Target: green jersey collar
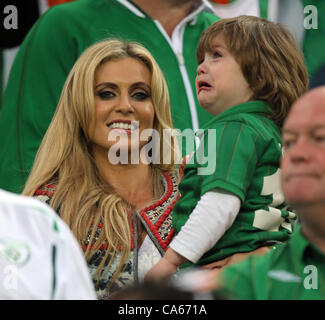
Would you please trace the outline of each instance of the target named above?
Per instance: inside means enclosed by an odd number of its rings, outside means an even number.
[[[226,110],[210,121],[210,122],[205,125],[205,128],[209,128],[209,124],[214,122],[217,121],[222,120],[225,118],[242,113],[260,113],[271,114],[271,112],[266,102],[257,100],[255,101],[251,101],[240,104],[232,107]]]
[[[313,253],[313,257],[318,257],[322,260],[325,261],[325,254],[323,253],[302,234],[301,225],[298,225],[292,235],[289,241],[289,245],[291,246],[293,254],[294,254],[297,259],[298,257],[298,261],[304,261],[305,256],[308,252],[308,256],[312,255]]]

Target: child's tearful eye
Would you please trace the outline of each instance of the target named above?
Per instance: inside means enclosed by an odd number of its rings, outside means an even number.
[[[213,55],[214,58],[219,58],[223,56],[218,52],[214,52]]]

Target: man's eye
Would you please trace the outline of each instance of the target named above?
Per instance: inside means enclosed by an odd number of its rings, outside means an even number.
[[[106,100],[104,99],[109,99],[114,97],[116,95],[113,92],[109,91],[103,91],[101,92],[100,92],[97,94],[100,98]]]
[[[137,92],[133,94],[132,97],[139,101],[141,101],[145,100],[150,96],[147,93],[143,92]]]
[[[325,136],[321,135],[319,136],[315,136],[314,139],[316,142],[322,142],[320,143],[325,142]]]
[[[294,141],[292,140],[285,140],[284,139],[283,144],[284,149],[289,149],[294,143]]]

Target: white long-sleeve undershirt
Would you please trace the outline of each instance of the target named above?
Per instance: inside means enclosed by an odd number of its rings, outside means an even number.
[[[213,247],[216,243],[230,227],[233,223],[240,209],[241,202],[239,198],[233,194],[220,189],[215,189],[202,195],[196,206],[190,215],[188,220],[177,235],[170,244],[170,247],[178,253],[190,261],[196,263],[200,259],[203,254]]]

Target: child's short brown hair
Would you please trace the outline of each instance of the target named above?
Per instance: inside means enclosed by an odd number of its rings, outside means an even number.
[[[293,102],[305,92],[308,90],[308,76],[304,61],[303,55],[294,38],[291,34],[283,25],[274,23],[261,18],[250,16],[240,16],[235,18],[223,19],[216,22],[206,29],[202,35],[198,45],[196,54],[198,63],[204,61],[205,53],[213,51],[213,40],[217,35],[222,34],[224,38],[227,48],[241,67],[242,72],[245,78],[254,94],[253,99],[267,102],[273,111],[272,118],[279,126],[281,126]]]

